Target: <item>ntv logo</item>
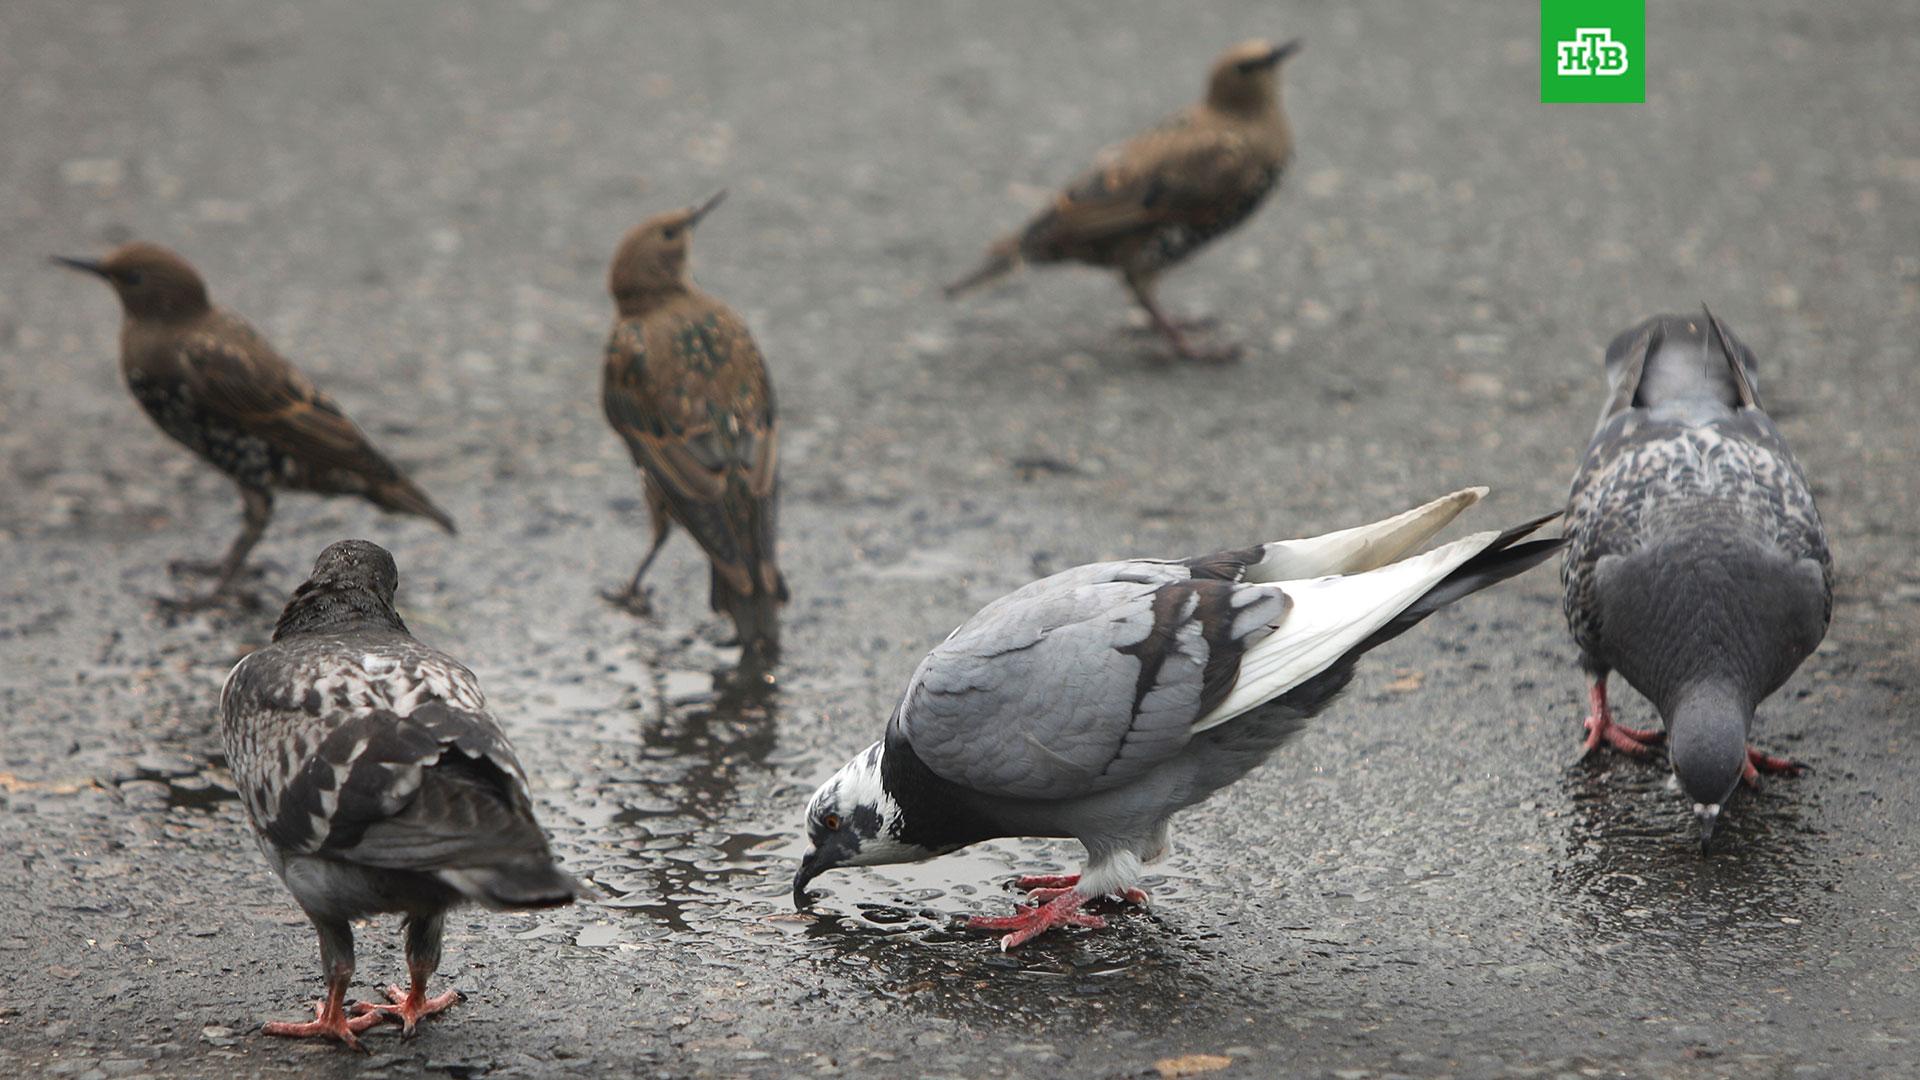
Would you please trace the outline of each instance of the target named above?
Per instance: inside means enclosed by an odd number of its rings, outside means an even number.
[[[1541,0],[1540,41],[1540,101],[1545,102],[1644,102],[1649,61],[1645,0]]]
[[[1610,28],[1577,28],[1574,39],[1557,41],[1558,64],[1556,73],[1561,76],[1621,76],[1629,70],[1627,45],[1613,40]]]

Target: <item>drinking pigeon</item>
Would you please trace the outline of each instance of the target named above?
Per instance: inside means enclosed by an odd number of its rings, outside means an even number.
[[[1572,487],[1566,519],[1570,542],[1562,570],[1565,613],[1591,684],[1585,751],[1606,747],[1645,757],[1664,733],[1623,727],[1613,720],[1607,697],[1607,677],[1616,670],[1653,703],[1663,720],[1672,768],[1698,820],[1702,853],[1707,851],[1721,810],[1742,780],[1757,787],[1759,771],[1796,773],[1796,764],[1748,745],[1756,705],[1779,688],[1824,638],[1832,608],[1832,559],[1808,481],[1756,395],[1758,359],[1704,308],[1701,316],[1657,315],[1617,335],[1605,353],[1610,393]]]
[[[811,845],[794,879],[795,905],[807,905],[806,884],[830,868],[918,861],[1001,836],[1074,837],[1087,848],[1080,875],[1019,880],[1037,903],[1008,918],[974,918],[973,927],[1010,931],[1000,943],[1010,949],[1053,927],[1105,925],[1081,906],[1103,894],[1145,899],[1135,887],[1145,865],[1167,853],[1170,817],[1244,776],[1300,730],[1346,686],[1360,657],[1450,603],[1541,563],[1563,542],[1524,539],[1555,515],[1408,555],[1486,493],[1473,487],[1371,525],[1181,560],[1135,559],[1074,567],[1025,586],[984,607],[929,654],[913,676],[881,739],[846,764],[814,794],[805,817]]]
[[[1277,185],[1292,153],[1292,135],[1279,99],[1279,65],[1301,47],[1298,39],[1280,45],[1253,39],[1228,49],[1213,62],[1205,98],[1175,117],[1104,153],[1096,167],[1072,181],[1020,230],[993,243],[983,264],[945,289],[950,298],[1005,275],[1024,263],[1075,262],[1117,270],[1133,297],[1181,358],[1215,362],[1235,358],[1237,348],[1199,348],[1188,341],[1180,325],[1163,312],[1153,294],[1158,277],[1249,218]]]
[[[98,276],[113,287],[124,308],[120,365],[131,392],[162,431],[232,478],[243,497],[244,527],[221,560],[212,564],[178,563],[174,569],[212,572],[218,580],[210,596],[178,606],[202,606],[226,595],[269,524],[275,489],[361,497],[384,510],[426,517],[452,534],[454,521],[372,444],[335,402],[281,355],[242,317],[211,304],[202,277],[183,257],[157,245],[138,242],[122,246],[100,261],[56,256],[55,262]]]
[[[622,239],[608,274],[618,316],[605,350],[602,406],[640,470],[652,526],[652,543],[628,585],[606,598],[643,614],[649,606],[640,582],[677,522],[690,533],[709,558],[711,609],[729,616],[747,656],[769,660],[778,651],[778,610],[789,595],[775,558],[779,428],[773,393],[765,362],[744,321],[723,302],[697,288],[687,276],[691,232],[724,198],[724,190],[702,205],[659,214],[632,228]]]
[[[266,1023],[267,1035],[334,1038],[358,1050],[357,1034],[387,1018],[398,1021],[410,1037],[418,1021],[459,1001],[457,990],[428,998],[427,985],[438,965],[446,910],[469,900],[499,911],[543,908],[571,902],[576,886],[558,867],[534,815],[524,772],[469,669],[413,638],[392,605],[399,575],[389,552],[367,541],[349,540],[329,545],[281,614],[270,645],[247,656],[231,671],[220,699],[229,766],[262,850],[318,931],[326,993],[310,1023]],[[403,913],[410,986],[385,988],[390,1004],[358,1003],[350,1016],[344,998],[354,971],[352,920],[385,912]]]

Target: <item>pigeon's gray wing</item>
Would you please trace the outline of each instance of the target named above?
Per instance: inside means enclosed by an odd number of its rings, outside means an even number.
[[[368,866],[426,870],[484,867],[547,851],[545,840],[534,820],[523,771],[467,669],[442,654],[411,642],[372,649],[320,648],[302,642],[260,650],[236,667],[221,698],[231,768],[256,827],[271,844],[289,854],[318,855]]]
[[[1231,691],[1243,652],[1285,614],[1290,601],[1279,588],[1192,576],[1184,564],[1140,560],[1078,567],[1025,587],[986,607],[932,651],[917,669],[900,707],[901,725],[917,756],[938,775],[976,791],[1007,798],[1068,799],[1126,784],[1180,751],[1191,737],[1193,724]]]

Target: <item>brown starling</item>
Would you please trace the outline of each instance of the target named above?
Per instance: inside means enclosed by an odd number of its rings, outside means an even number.
[[[603,402],[609,422],[625,442],[642,472],[653,542],[628,586],[606,598],[643,614],[648,609],[640,581],[676,523],[687,529],[711,562],[710,606],[733,619],[741,645],[752,655],[771,659],[778,647],[777,609],[789,596],[775,559],[778,431],[774,398],[765,363],[743,320],[724,304],[693,285],[686,271],[691,231],[725,196],[724,190],[702,205],[657,215],[632,229],[623,238],[608,272],[617,313],[604,361]]]
[[[120,365],[132,393],[159,428],[235,480],[243,497],[244,527],[223,558],[215,564],[175,564],[175,569],[217,573],[219,582],[207,601],[225,594],[268,525],[274,489],[361,496],[383,509],[428,517],[452,534],[454,522],[369,441],[344,412],[239,316],[211,304],[201,275],[180,255],[151,243],[130,243],[100,261],[55,256],[57,263],[100,276],[114,288],[124,308]]]
[[[980,267],[945,288],[949,298],[1008,273],[1023,263],[1078,262],[1117,270],[1134,298],[1182,357],[1193,360],[1231,360],[1238,349],[1200,349],[1188,342],[1179,325],[1162,311],[1153,295],[1158,276],[1249,217],[1277,184],[1291,153],[1291,134],[1279,101],[1278,66],[1301,46],[1298,40],[1279,45],[1253,39],[1230,48],[1214,62],[1205,99],[1168,121],[1104,153],[1096,167],[1070,183],[1021,230],[995,242]]]

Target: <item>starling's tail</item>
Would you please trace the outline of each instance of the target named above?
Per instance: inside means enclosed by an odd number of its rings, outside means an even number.
[[[575,898],[578,887],[576,882],[553,863],[551,858],[543,855],[499,866],[444,871],[440,874],[458,890],[475,901],[497,910],[533,909],[565,905]]]
[[[457,530],[451,517],[434,504],[424,492],[404,476],[396,475],[394,479],[374,487],[368,494],[369,498],[378,505],[387,510],[425,517],[435,522],[450,534],[455,534]]]
[[[995,242],[988,250],[986,259],[970,273],[944,287],[944,293],[947,299],[953,299],[964,293],[1001,277],[1015,270],[1022,263],[1019,235],[1012,235]]]

